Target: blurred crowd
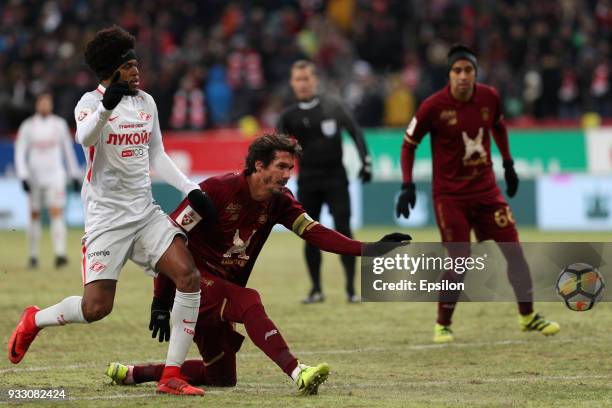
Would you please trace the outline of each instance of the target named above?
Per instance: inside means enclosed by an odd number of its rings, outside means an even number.
[[[584,112],[595,112],[604,117],[612,117],[610,45],[612,41],[612,0],[279,0],[226,1],[220,0],[156,0],[142,1],[80,0],[7,0],[0,2],[0,134],[12,133],[23,119],[33,111],[34,96],[43,90],[53,91],[57,113],[74,124],[73,109],[83,92],[94,89],[98,81],[83,63],[83,47],[99,29],[115,23],[136,35],[143,89],[155,96],[162,128],[189,130],[232,127],[249,120],[263,127],[273,127],[280,112],[292,99],[287,85],[290,66],[296,59],[309,58],[318,65],[322,91],[337,95],[348,104],[363,127],[406,126],[419,102],[447,83],[446,51],[452,43],[462,41],[479,53],[479,81],[496,86],[503,96],[507,118],[579,118]]]

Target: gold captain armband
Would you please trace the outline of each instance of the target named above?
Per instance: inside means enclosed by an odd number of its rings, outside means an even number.
[[[307,214],[303,213],[297,217],[293,223],[292,227],[292,231],[298,235],[301,236],[304,232],[309,230],[313,227],[319,223],[315,221]]]

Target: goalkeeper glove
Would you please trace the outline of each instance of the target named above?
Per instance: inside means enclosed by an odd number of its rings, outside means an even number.
[[[120,74],[118,70],[112,78],[110,85],[106,89],[103,96],[102,103],[106,110],[113,110],[122,100],[123,96],[132,94],[129,88],[127,81],[119,81]]]
[[[151,308],[151,316],[149,326],[149,328],[152,332],[152,338],[156,338],[159,332],[159,342],[168,341],[170,337],[170,308],[167,303],[157,297],[153,297]]]
[[[212,201],[206,192],[199,189],[195,189],[190,191],[187,198],[193,209],[205,220],[209,222],[216,222],[218,216],[217,211]]]
[[[401,214],[408,220],[410,213],[410,208],[414,208],[416,201],[416,197],[415,184],[412,182],[402,183],[402,189],[397,201],[396,208],[396,217],[399,218]]]
[[[503,162],[504,171],[505,169],[504,175],[507,187],[506,192],[510,198],[514,197],[518,189],[519,181],[517,174],[514,168],[514,164],[513,160],[507,160]]]

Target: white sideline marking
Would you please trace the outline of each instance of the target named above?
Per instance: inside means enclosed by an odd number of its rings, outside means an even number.
[[[401,346],[383,347],[370,347],[350,349],[308,350],[294,351],[294,354],[299,356],[306,355],[350,354],[361,353],[395,352],[405,350],[422,350],[446,348],[462,348],[475,347],[498,346],[522,344],[532,343],[528,340],[501,340],[490,342],[480,342],[440,344],[422,344]],[[0,374],[9,373],[46,371],[58,369],[68,369],[66,370],[96,367],[100,367],[99,363],[79,363],[81,364],[47,366],[37,367],[20,367],[0,369]],[[239,353],[236,356],[246,358],[263,356],[263,352],[259,351],[255,352]],[[576,339],[559,339],[547,339],[546,342],[563,343],[576,341]],[[149,363],[161,363],[158,356],[145,361]],[[593,340],[588,341],[593,342]]]
[[[525,377],[489,378],[477,378],[462,380],[443,381],[389,382],[380,383],[372,382],[366,382],[338,384],[332,384],[326,383],[324,387],[330,389],[354,389],[412,387],[429,387],[445,385],[456,385],[459,383],[463,385],[478,385],[486,383],[490,384],[494,383],[501,384],[505,383],[551,381],[571,381],[591,379],[607,379],[609,376],[599,375],[571,376],[544,376],[530,375]],[[247,391],[252,388],[261,389],[286,391],[290,393],[291,387],[280,383],[278,385],[267,383],[239,383],[237,387],[232,388],[205,390],[206,394],[225,394],[234,392]],[[93,396],[75,397],[70,397],[63,401],[111,400],[126,399],[135,399],[161,396],[159,394],[153,393],[129,394],[120,394]],[[9,402],[0,401],[1,406]]]

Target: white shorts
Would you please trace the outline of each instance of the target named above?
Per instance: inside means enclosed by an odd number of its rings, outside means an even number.
[[[84,285],[93,281],[106,279],[117,280],[121,271],[128,259],[132,261],[144,269],[145,273],[154,277],[158,275],[155,269],[157,263],[161,257],[170,246],[175,236],[179,235],[187,239],[185,233],[173,223],[170,218],[159,208],[141,223],[129,225],[121,228],[108,230],[98,233],[92,231],[86,234],[83,239],[82,258],[82,272]]]
[[[42,208],[64,208],[66,201],[66,190],[64,184],[52,185],[41,186],[31,185],[29,194],[30,212],[38,212],[42,211]]]

